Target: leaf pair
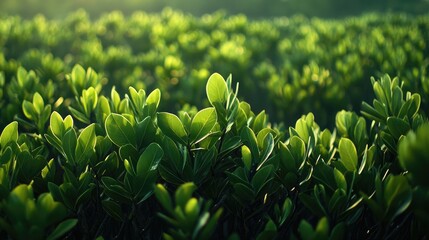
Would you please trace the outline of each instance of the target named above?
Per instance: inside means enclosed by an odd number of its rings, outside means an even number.
[[[49,104],[48,103],[45,107],[45,103],[41,95],[37,92],[33,94],[33,102],[28,102],[30,101],[25,100],[22,102],[22,106],[23,112],[26,117],[34,122],[37,129],[40,133],[46,132],[45,131],[45,124],[49,118],[49,117],[51,113],[51,105]]]
[[[157,118],[159,128],[161,129],[163,133],[172,139],[186,146],[196,144],[202,141],[208,137],[213,133],[212,129],[214,128],[217,122],[217,117],[216,112],[214,108],[206,108],[196,113],[196,115],[192,118],[191,123],[189,129],[185,129],[185,127],[178,117],[173,114],[164,112],[158,113]]]

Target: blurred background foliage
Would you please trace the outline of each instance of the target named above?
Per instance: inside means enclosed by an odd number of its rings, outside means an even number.
[[[326,17],[333,18],[359,14],[370,11],[387,12],[405,12],[415,14],[427,13],[429,6],[429,0],[215,0],[124,0],[42,0],[2,0],[0,3],[0,14],[17,14],[21,16],[30,18],[39,13],[44,15],[49,18],[64,18],[67,14],[80,8],[83,8],[89,12],[90,16],[96,18],[107,12],[118,10],[128,15],[137,10],[142,10],[148,12],[158,12],[167,6],[179,10],[198,16],[220,10],[224,10],[229,14],[235,14],[242,13],[249,17],[254,18],[281,16],[288,16],[296,14],[302,14],[306,16]]]
[[[114,86],[122,94],[131,86],[151,90],[159,87],[163,92],[163,110],[176,111],[188,106],[205,107],[208,103],[201,101],[205,82],[210,73],[219,72],[225,76],[233,74],[234,80],[240,82],[240,95],[260,112],[264,108],[273,122],[282,122],[289,125],[302,115],[311,111],[317,115],[321,126],[332,125],[336,112],[342,109],[358,111],[362,100],[372,99],[370,76],[380,77],[385,73],[402,78],[405,90],[420,93],[423,97],[423,109],[427,109],[426,97],[429,93],[429,44],[429,27],[429,0],[381,0],[377,1],[361,0],[232,0],[180,0],[175,1],[159,0],[122,0],[73,0],[1,0],[0,5],[0,59],[1,85],[7,85],[15,78],[18,67],[36,70],[41,85],[49,83],[53,85],[65,81],[64,72],[68,72],[76,64],[91,67],[102,75],[107,88]],[[5,122],[9,122],[16,112],[9,106],[10,113],[4,114]],[[54,92],[60,96],[68,96],[69,93]]]

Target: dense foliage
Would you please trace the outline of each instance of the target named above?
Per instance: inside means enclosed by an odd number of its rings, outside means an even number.
[[[9,239],[292,239],[427,239],[429,188],[427,170],[429,166],[429,122],[424,112],[429,90],[425,64],[427,17],[413,18],[402,16],[379,17],[374,15],[349,20],[344,23],[298,18],[253,22],[241,16],[227,18],[219,14],[197,19],[167,10],[161,15],[137,14],[125,21],[115,12],[92,24],[82,11],[61,22],[46,21],[42,16],[28,22],[15,17],[2,19],[0,39],[3,55],[0,65],[1,132],[0,137],[0,238]],[[262,91],[271,97],[258,102],[257,107],[272,108],[281,116],[309,111],[291,124],[271,124],[265,111],[259,110],[239,97],[255,100]],[[371,72],[392,72],[401,76],[393,79],[387,74],[365,80]],[[235,74],[225,79],[218,73],[210,74],[214,69]],[[319,125],[319,115],[329,128]],[[340,45],[331,50],[333,38]],[[356,111],[340,109],[356,105]],[[198,107],[185,107],[183,103],[190,103]],[[357,26],[364,24],[366,31]]]
[[[372,83],[375,97],[372,105],[363,102],[361,116],[353,112],[341,111],[336,114],[335,130],[322,129],[318,126],[312,113],[303,116],[287,131],[269,125],[264,111],[255,114],[248,103],[238,100],[230,77],[225,81],[219,73],[211,75],[206,85],[206,94],[211,106],[198,111],[182,112],[177,115],[158,111],[162,91],[156,89],[150,93],[130,87],[124,98],[112,87],[110,96],[100,95],[102,79],[91,69],[85,70],[77,64],[66,78],[69,84],[63,86],[75,95],[75,99],[52,99],[48,102],[36,90],[32,95],[32,100],[23,100],[18,107],[24,116],[8,124],[0,134],[0,213],[0,235],[20,239],[56,239],[67,234],[68,238],[89,239],[98,237],[115,238],[174,239],[243,238],[270,239],[274,238],[329,239],[357,238],[388,239],[420,238],[426,235],[429,193],[426,171],[429,158],[428,145],[429,121],[419,114],[421,99],[419,94],[404,93],[399,78],[392,79],[387,75]],[[7,91],[21,91],[29,84],[35,84],[36,74],[20,68],[14,81],[21,84],[9,85]],[[64,110],[59,107],[58,101],[72,101],[71,106]]]
[[[0,18],[0,71],[4,71],[5,79],[12,79],[19,66],[36,70],[41,85],[53,85],[39,93],[46,99],[56,99],[71,96],[69,91],[53,91],[58,84],[65,82],[64,72],[69,72],[77,62],[86,68],[90,67],[108,78],[106,90],[115,85],[120,93],[126,92],[129,86],[151,90],[158,87],[163,93],[162,108],[177,112],[185,102],[201,108],[209,105],[203,101],[205,81],[213,71],[226,76],[232,72],[236,79],[240,79],[240,95],[258,111],[265,109],[273,121],[291,124],[303,114],[311,111],[318,117],[320,126],[332,126],[336,112],[342,109],[358,111],[361,100],[371,100],[371,86],[368,80],[373,76],[380,77],[385,73],[394,76],[400,76],[407,91],[417,92],[423,96],[429,94],[428,63],[429,16],[412,17],[404,15],[371,15],[334,21],[298,17],[267,20],[249,20],[243,15],[226,16],[221,12],[197,18],[167,9],[160,14],[136,13],[130,17],[124,17],[120,12],[112,12],[92,22],[84,11],[76,12],[62,21],[52,21],[39,16],[31,20],[23,20],[18,17]],[[11,121],[16,112],[3,113],[2,125]],[[427,103],[423,102],[423,109],[427,109]],[[22,95],[27,101],[29,96]]]

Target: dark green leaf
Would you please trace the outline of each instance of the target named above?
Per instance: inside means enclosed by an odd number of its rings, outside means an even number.
[[[395,139],[400,139],[398,138],[402,135],[406,135],[407,133],[410,129],[410,125],[405,121],[401,119],[394,117],[390,117],[388,118],[387,119],[387,125],[390,132]]]
[[[69,219],[60,223],[54,230],[47,238],[47,240],[53,240],[58,239],[68,232],[73,228],[74,228],[78,221],[77,219]]]
[[[184,145],[187,145],[188,139],[187,133],[182,123],[179,118],[175,115],[170,113],[165,112],[161,112],[157,114],[158,125],[160,129],[161,129],[163,133],[172,139],[179,142]]]
[[[123,146],[127,144],[131,144],[132,146],[136,146],[136,134],[134,130],[133,126],[129,120],[125,117],[119,114],[113,113],[106,118],[105,127],[107,135],[111,141],[119,147]]]
[[[123,213],[121,208],[119,204],[111,200],[103,200],[102,202],[102,206],[105,211],[111,216],[117,220],[119,221],[123,221],[124,219]]]
[[[139,161],[138,159],[137,165],[136,172],[139,177],[139,175],[143,176],[145,175],[150,171],[155,171],[157,168],[160,161],[163,156],[163,151],[161,147],[156,143],[151,143],[140,156]]]

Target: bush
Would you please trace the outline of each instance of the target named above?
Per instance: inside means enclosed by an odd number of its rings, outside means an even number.
[[[29,239],[87,238],[204,239],[210,238],[253,239],[293,238],[312,239],[397,239],[426,237],[428,187],[422,171],[428,154],[427,146],[428,120],[420,112],[421,96],[417,93],[404,93],[402,84],[398,78],[391,79],[388,75],[372,82],[375,98],[372,104],[362,103],[361,114],[343,110],[336,114],[335,128],[321,130],[312,112],[299,118],[293,127],[286,128],[269,124],[265,111],[254,113],[249,104],[237,98],[238,89],[233,87],[231,75],[226,81],[219,73],[212,74],[206,83],[206,98],[211,107],[175,114],[159,110],[162,91],[156,89],[149,93],[131,86],[123,97],[112,87],[109,95],[103,95],[102,78],[92,70],[76,66],[67,77],[70,97],[59,99],[33,90],[20,102],[5,103],[18,108],[16,120],[6,125],[0,136],[0,235],[4,238]],[[39,79],[37,73],[19,68],[16,86],[24,88],[27,81]],[[13,85],[6,85],[6,92],[10,92]],[[69,102],[67,107],[57,102]]]

